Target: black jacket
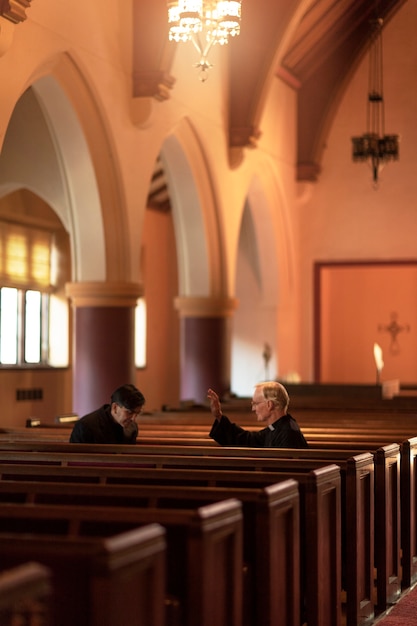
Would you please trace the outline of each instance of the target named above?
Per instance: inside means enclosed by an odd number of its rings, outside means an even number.
[[[86,415],[75,422],[70,438],[70,443],[86,443],[109,444],[135,444],[138,433],[138,426],[133,422],[125,429],[112,418],[111,411],[111,404],[105,404],[100,408]]]
[[[209,435],[221,445],[228,446],[251,447],[303,448],[307,448],[308,445],[295,419],[291,415],[287,414],[262,430],[255,432],[248,431],[233,423],[225,416],[221,417],[220,421],[215,420]]]

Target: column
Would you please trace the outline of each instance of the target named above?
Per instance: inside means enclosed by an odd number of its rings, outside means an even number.
[[[141,288],[137,284],[117,282],[81,282],[67,284],[66,291],[72,302],[73,312],[73,410],[81,416],[108,402],[114,389],[125,383],[134,383],[135,377],[134,351],[135,341],[135,309],[138,298],[141,294]]]
[[[178,297],[175,304],[180,316],[180,397],[182,401],[191,400],[198,404],[205,403],[207,396],[207,390],[210,386],[221,395],[230,390],[231,360],[231,329],[232,315],[236,307],[236,299],[228,298]]]

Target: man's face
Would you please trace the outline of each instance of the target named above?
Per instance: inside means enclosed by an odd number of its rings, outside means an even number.
[[[123,427],[125,427],[139,416],[142,411],[142,406],[137,407],[134,411],[132,411],[116,403],[112,403],[111,410],[112,415],[116,422],[117,422]]]
[[[269,401],[263,397],[262,393],[255,391],[251,402],[252,406],[252,411],[256,412],[257,421],[263,422],[269,418],[270,412]]]

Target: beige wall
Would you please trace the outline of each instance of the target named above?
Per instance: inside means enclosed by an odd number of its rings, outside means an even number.
[[[416,384],[417,368],[417,329],[415,324],[417,305],[417,262],[408,264],[375,264],[323,265],[320,270],[320,291],[316,295],[320,310],[320,340],[316,345],[318,353],[320,370],[319,381],[329,383],[374,383],[378,377],[374,354],[374,343],[378,344],[382,350],[384,366],[379,377],[381,381],[397,379],[404,384]]]
[[[28,369],[20,370],[1,370],[0,375],[0,395],[2,402],[2,410],[0,418],[0,428],[24,427],[27,419],[32,417],[47,421],[52,422],[57,415],[72,412],[72,387],[71,370],[67,369],[43,370]],[[17,400],[17,390],[42,390],[43,398],[38,400]]]
[[[300,296],[302,303],[300,334],[305,349],[300,364],[300,372],[304,380],[312,380],[313,374],[314,315],[313,298],[313,270],[314,262],[404,260],[417,258],[417,213],[416,208],[417,186],[417,127],[413,119],[417,110],[417,92],[414,79],[417,65],[417,51],[413,25],[417,19],[417,3],[408,1],[387,25],[384,31],[384,90],[386,113],[385,131],[400,135],[400,156],[399,161],[387,164],[381,173],[379,188],[373,189],[371,171],[367,164],[354,163],[351,158],[351,137],[366,132],[365,110],[368,84],[368,57],[365,57],[342,102],[327,141],[323,163],[323,170],[317,185],[305,191],[307,200],[300,203]],[[362,316],[360,297],[352,302],[352,313],[360,326]],[[407,375],[407,379],[417,382],[417,372],[414,368]]]
[[[174,299],[178,292],[176,250],[171,213],[164,213],[147,209],[144,226],[144,240],[141,252],[144,289],[144,296],[146,300],[148,329],[147,336],[147,362],[145,368],[137,370],[136,383],[146,397],[146,410],[161,409],[161,403],[178,407],[179,371],[179,321],[178,314],[174,307]]]

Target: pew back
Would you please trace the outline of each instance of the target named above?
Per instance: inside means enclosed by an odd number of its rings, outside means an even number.
[[[244,523],[243,532],[244,540],[243,549],[245,568],[245,623],[265,626],[272,623],[278,626],[299,626],[301,601],[300,572],[299,494],[297,483],[294,479],[257,489],[251,488],[238,488],[208,487],[203,490],[199,487],[163,486],[99,485],[68,483],[54,483],[17,481],[0,483],[0,503],[60,504],[76,505],[145,507],[156,508],[189,508],[191,504],[195,507],[230,498],[231,493],[242,502]]]
[[[139,622],[134,613],[143,614],[143,607],[150,603],[149,588],[136,588],[137,578],[127,576],[139,563],[126,540],[128,531],[134,535],[148,525],[156,522],[167,530],[166,584],[161,571],[151,577],[147,571],[143,581],[159,581],[167,596],[173,595],[179,601],[183,623],[189,626],[216,624],[240,626],[242,618],[242,527],[241,504],[236,500],[230,499],[194,509],[165,509],[55,505],[1,504],[0,509],[0,552],[3,562],[12,563],[29,554],[39,559],[53,569],[58,603],[67,597],[65,621],[61,613],[57,624],[96,626],[128,624],[146,625],[147,621]],[[87,592],[92,586],[87,577],[90,572],[98,575],[98,581],[94,579],[93,596],[102,605],[86,612]],[[104,549],[115,547],[120,551],[106,559]],[[115,578],[117,568],[122,568],[122,576]],[[87,556],[94,557],[94,563],[87,563]],[[77,598],[85,598],[80,608]],[[217,599],[214,604],[210,594]],[[103,546],[100,552],[96,546]]]
[[[34,525],[29,522],[25,525],[23,516],[14,525],[9,521],[7,525],[13,531],[0,533],[0,552],[2,565],[7,568],[13,568],[25,563],[28,558],[41,564],[50,571],[53,596],[51,611],[51,625],[70,626],[116,626],[121,623],[128,623],[137,626],[164,626],[164,603],[163,587],[160,582],[164,575],[165,557],[165,531],[155,524],[118,535],[99,538],[95,537],[77,537],[63,534],[56,523],[54,535],[46,535],[45,528],[51,523],[47,517],[44,524],[37,523],[41,532],[36,532]]]
[[[324,624],[328,626],[339,626],[341,618],[341,579],[340,562],[341,558],[340,515],[340,499],[341,495],[340,468],[334,464],[322,469],[316,469],[312,471],[308,468],[296,475],[301,488],[303,507],[304,532],[302,537],[310,537],[306,543],[307,549],[304,555],[307,568],[317,567],[317,573],[309,578],[308,599],[309,623]],[[259,471],[239,469],[222,471],[221,466],[210,469],[170,468],[156,469],[152,467],[128,466],[124,461],[121,468],[113,465],[79,465],[75,467],[71,465],[52,466],[41,464],[37,466],[16,462],[12,465],[0,464],[0,470],[3,478],[16,479],[24,476],[28,479],[63,480],[63,479],[87,481],[91,480],[98,483],[161,484],[223,485],[234,489],[238,486],[263,486],[296,477],[294,472]],[[327,599],[325,621],[317,621],[324,618],[314,614],[320,607],[318,595]],[[339,590],[334,601],[333,594],[335,586]],[[326,528],[333,528],[332,534],[327,532]]]
[[[15,626],[19,624],[24,624],[40,626],[52,626],[51,618],[52,594],[51,573],[48,568],[34,562],[29,562],[0,572],[0,625],[5,626]]]

